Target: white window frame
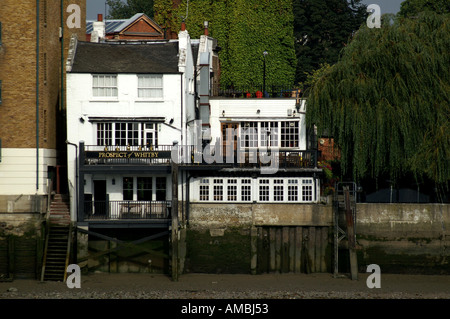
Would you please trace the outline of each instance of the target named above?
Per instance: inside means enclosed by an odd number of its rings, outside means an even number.
[[[224,178],[214,178],[213,181],[213,191],[212,195],[213,197],[213,201],[218,202],[216,201],[223,202],[226,195],[225,192],[224,182]]]
[[[258,202],[270,202],[271,200],[271,196],[273,192],[271,192],[270,181],[271,180],[267,178],[263,178],[258,180]]]
[[[158,123],[152,122],[128,122],[123,121],[119,122],[96,122],[95,135],[96,146],[147,146],[143,144],[147,133],[153,133],[152,147],[157,148],[158,146]],[[119,132],[118,127],[123,125],[126,127],[125,134],[126,141],[125,145],[117,143],[120,139],[116,139],[116,132]],[[149,124],[153,126],[146,126]],[[133,128],[130,130],[130,126]]]
[[[299,148],[300,144],[300,125],[299,121],[281,121],[280,124],[279,137],[280,135],[280,144],[279,144],[281,148]],[[293,144],[295,145],[290,145]]]
[[[209,178],[203,178],[200,180],[199,193],[199,200],[203,202],[208,202],[210,199],[210,187]]]
[[[161,74],[137,74],[137,96],[138,100],[145,101],[162,101],[164,97],[164,76]],[[140,81],[143,79],[154,79],[159,80],[160,85],[154,84],[155,85],[144,84]],[[142,93],[147,92],[147,95]],[[149,92],[153,92],[149,94]]]
[[[240,145],[241,149],[272,148],[294,149],[298,149],[301,144],[300,134],[301,128],[300,121],[296,120],[282,120],[278,121],[243,121],[239,122],[239,131]]]
[[[244,177],[209,177],[198,180],[198,202],[229,203],[248,203],[252,202],[263,203],[295,203],[299,204],[304,203],[314,203],[316,197],[317,187],[312,177],[260,177],[256,178]]]
[[[300,198],[299,187],[299,180],[295,178],[289,178],[287,181],[287,201],[290,202],[298,202]]]
[[[94,100],[104,100],[102,99],[111,100],[118,100],[119,91],[118,93],[119,81],[117,74],[92,74],[92,86],[91,84],[92,92],[92,96]],[[106,78],[115,79],[114,83],[107,85],[104,84]],[[103,91],[108,92],[109,89],[113,93],[109,95],[107,94],[99,94]],[[103,85],[98,84],[100,79],[103,79]]]
[[[244,178],[242,179],[238,179],[239,186],[238,191],[239,195],[238,195],[241,202],[250,202],[253,200],[252,195],[253,194],[252,189],[253,189],[252,184],[252,179],[248,178]]]
[[[285,183],[283,178],[275,178],[277,179],[273,179],[273,201],[276,202],[284,202],[285,200],[285,189],[284,185]]]
[[[301,191],[302,202],[312,202],[314,198],[314,185],[312,179],[304,179],[301,181],[301,185],[302,193]]]

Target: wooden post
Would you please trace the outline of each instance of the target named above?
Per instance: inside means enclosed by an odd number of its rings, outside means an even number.
[[[275,234],[276,232],[275,227],[270,227],[269,229],[268,227],[269,239],[269,249],[270,251],[269,256],[270,260],[269,267],[269,271],[271,271],[271,272],[276,270],[276,261],[275,254],[276,256],[275,249]]]
[[[351,278],[353,280],[357,280],[358,276],[358,268],[356,250],[354,223],[353,216],[350,203],[350,197],[348,188],[344,188],[345,198],[345,212],[347,227],[347,233],[349,253],[350,258]]]
[[[172,253],[172,281],[178,281],[178,225],[178,169],[178,165],[172,161],[172,221],[171,225],[172,227],[171,231]]]
[[[297,273],[301,273],[302,265],[301,260],[302,262],[302,248],[303,242],[302,227],[296,227],[295,230],[295,268],[294,272]]]
[[[251,274],[255,275],[256,273],[257,275],[258,259],[258,228],[253,226],[252,225],[251,232]]]
[[[310,226],[312,227],[309,227],[308,241],[308,254],[307,258],[310,263],[309,265],[309,269],[311,273],[316,272],[316,263],[315,256],[316,248],[315,246],[316,230],[314,226]]]
[[[292,227],[287,228],[289,229],[289,272],[295,272],[295,229],[296,228]]]
[[[289,227],[282,227],[281,231],[282,233],[282,239],[281,260],[281,267],[280,272],[285,273],[289,272]]]
[[[9,236],[7,237],[8,247],[8,269],[9,277],[12,278],[14,277],[15,269],[15,239],[13,236]]]

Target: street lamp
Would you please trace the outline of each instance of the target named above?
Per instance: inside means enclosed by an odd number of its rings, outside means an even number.
[[[266,49],[263,53],[264,58],[264,62],[263,77],[263,94],[265,97],[266,91],[266,57],[268,54],[267,50]]]

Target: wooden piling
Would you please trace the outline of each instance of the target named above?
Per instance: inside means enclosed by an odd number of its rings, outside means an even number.
[[[270,259],[269,270],[270,272],[274,272],[276,269],[276,263],[275,258],[276,260],[275,253],[275,232],[276,232],[275,228],[270,228],[269,231],[269,246],[270,254],[269,252]]]
[[[295,227],[295,261],[294,272],[299,273],[301,272],[302,266],[302,262],[301,264],[302,258],[302,248],[303,238],[302,231],[302,227]]]
[[[268,227],[258,227],[257,238],[258,242],[253,244],[257,250],[257,272],[302,273],[327,272],[326,256],[328,243],[328,237],[329,227],[321,226],[270,226]]]
[[[292,227],[288,227],[289,235],[288,243],[289,247],[289,258],[288,256],[289,264],[289,272],[295,272],[295,234],[296,228]]]

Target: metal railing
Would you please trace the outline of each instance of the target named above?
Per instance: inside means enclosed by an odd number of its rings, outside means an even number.
[[[313,168],[317,167],[317,157],[318,155],[316,150],[278,150],[271,153],[270,150],[248,149],[235,150],[231,158],[224,155],[212,156],[217,160],[213,163],[205,161],[205,155],[200,153],[202,150],[200,146],[196,154],[197,148],[191,145],[187,146],[180,146],[179,149],[172,154],[173,145],[161,145],[156,148],[152,148],[136,146],[130,147],[124,146],[116,147],[92,146],[85,146],[84,153],[84,165],[170,165],[173,160],[176,160],[179,165],[224,165],[232,167],[253,167],[276,166],[280,168]]]
[[[282,151],[271,152],[256,150],[247,150],[234,153],[232,157],[223,156],[219,156],[221,162],[207,163],[201,153],[194,156],[194,152],[192,148],[190,162],[183,164],[206,165],[223,165],[236,168],[239,167],[243,168],[252,167],[268,167],[266,166],[281,168],[317,168],[317,162],[318,154],[316,150]]]
[[[212,87],[211,96],[214,97],[239,98],[298,98],[302,97],[302,90],[295,88],[291,85],[267,85],[264,89],[263,85],[257,85],[239,86],[241,87],[233,86],[224,86],[216,85]]]
[[[130,219],[137,220],[160,219],[166,219],[170,218],[170,212],[171,202],[167,201],[89,201],[84,203],[84,220],[117,220]]]

